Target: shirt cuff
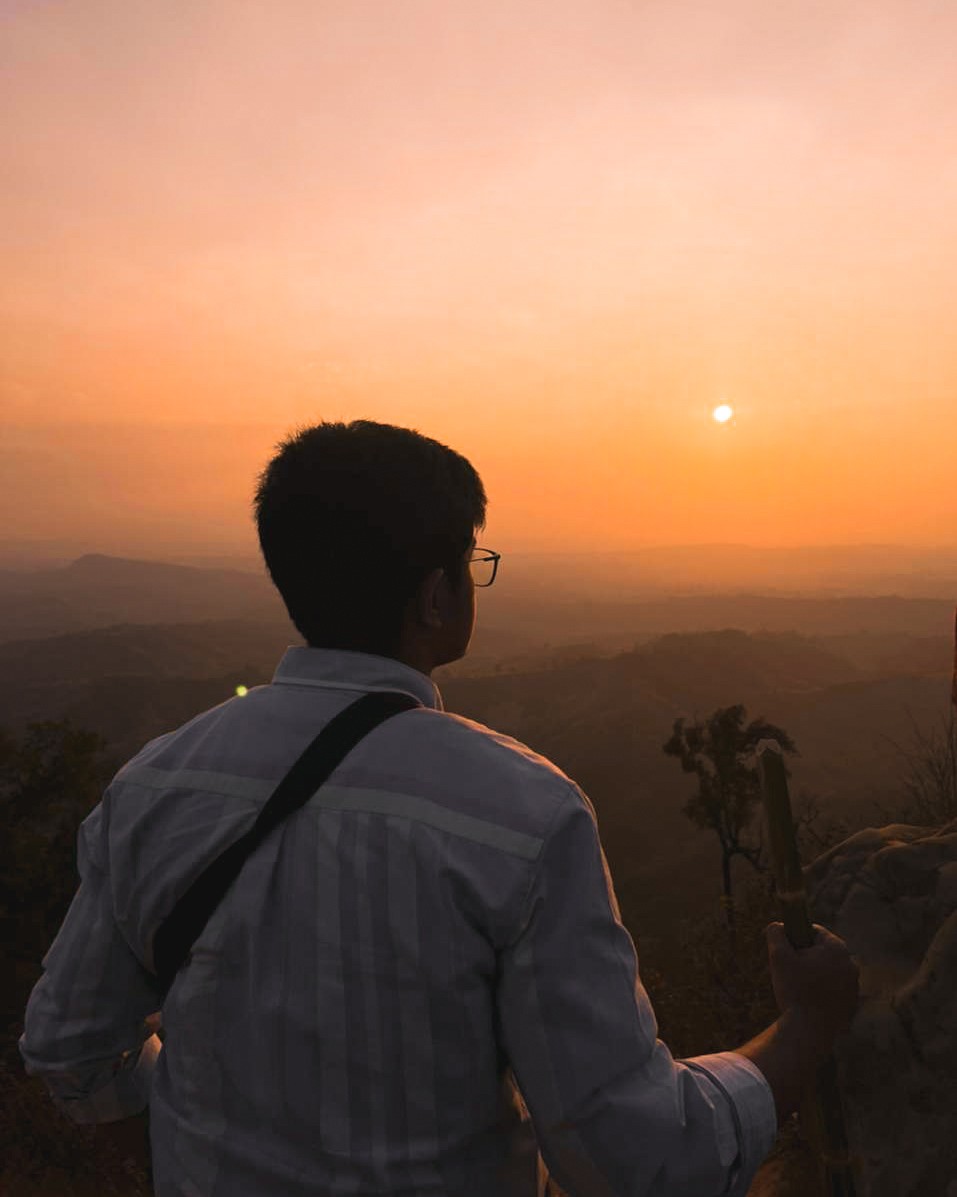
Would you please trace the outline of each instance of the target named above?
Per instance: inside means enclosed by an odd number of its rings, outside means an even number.
[[[153,1034],[142,1046],[138,1052],[130,1051],[107,1070],[108,1079],[104,1083],[100,1083],[105,1071],[101,1069],[95,1074],[91,1091],[83,1092],[80,1087],[80,1079],[75,1073],[41,1074],[54,1102],[61,1111],[75,1123],[82,1124],[114,1122],[140,1113],[148,1107],[153,1073],[162,1044],[157,1034]]]
[[[730,1110],[732,1125],[725,1124],[725,1134],[730,1133],[736,1139],[738,1157],[725,1192],[728,1197],[745,1197],[757,1170],[772,1148],[777,1135],[777,1111],[772,1091],[762,1071],[748,1059],[736,1052],[723,1052],[690,1058],[679,1062],[706,1078],[727,1101],[716,1103]]]

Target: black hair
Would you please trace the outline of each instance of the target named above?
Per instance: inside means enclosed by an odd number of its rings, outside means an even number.
[[[415,430],[358,419],[350,423],[325,422],[299,429],[276,446],[278,451],[260,475],[254,498],[255,519],[265,564],[297,629],[310,646],[346,649],[389,655],[396,649],[407,604],[431,569],[444,568],[454,587],[465,583],[465,556],[477,528],[484,527],[487,499],[479,476],[465,457]]]

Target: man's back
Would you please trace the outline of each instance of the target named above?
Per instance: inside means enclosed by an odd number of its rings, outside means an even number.
[[[151,743],[119,772],[79,837],[83,883],[28,1008],[23,1055],[37,1072],[46,1059],[109,1057],[132,1047],[133,1027],[157,1005],[150,948],[156,928],[195,876],[249,826],[281,777],[326,722],[366,690],[407,690],[426,705],[383,723],[355,748],[315,795],[259,846],[197,941],[163,1006],[164,1042],[152,1076],[150,1101],[157,1196],[345,1193],[532,1196],[537,1192],[538,1147],[569,1188],[596,1193],[721,1191],[729,1174],[744,1182],[775,1137],[774,1105],[760,1072],[733,1052],[677,1064],[657,1037],[653,1012],[637,977],[632,941],[621,925],[590,806],[577,787],[552,764],[511,739],[444,712],[429,678],[398,661],[366,654],[292,647],[269,685],[251,690]],[[537,1139],[514,1081],[536,1122]],[[60,996],[69,977],[69,1010]]]

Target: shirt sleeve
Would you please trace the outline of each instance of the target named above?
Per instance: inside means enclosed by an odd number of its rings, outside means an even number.
[[[161,1007],[155,977],[142,965],[116,926],[103,823],[104,815],[102,802],[82,824],[78,836],[78,865],[81,883],[55,939],[42,962],[43,973],[29,997],[19,1048],[28,1074],[42,1077],[57,1106],[76,1123],[114,1121],[141,1112],[148,1104],[151,1079],[162,1041],[145,1026],[145,1019]]]
[[[691,1192],[706,1197],[744,1197],[757,1169],[775,1141],[777,1126],[774,1098],[762,1072],[742,1056],[732,1051],[677,1061],[657,1035],[657,1024],[649,998],[639,978],[634,943],[621,921],[592,806],[577,787],[570,787],[540,854],[516,935],[500,955],[497,1003],[503,1046],[532,1119],[542,1156],[559,1185],[570,1193],[601,1197],[667,1197]]]

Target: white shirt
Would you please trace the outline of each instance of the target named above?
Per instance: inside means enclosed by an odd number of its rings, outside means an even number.
[[[78,833],[80,887],[29,1000],[20,1047],[28,1072],[43,1076],[59,1105],[78,1122],[112,1120],[150,1107],[156,1197],[295,1197],[362,1193],[413,1197],[536,1197],[539,1149],[556,1180],[574,1196],[742,1197],[777,1135],[774,1099],[760,1069],[734,1051],[676,1061],[663,1042],[639,975],[633,941],[621,922],[592,807],[582,791],[552,763],[507,736],[444,711],[439,692],[428,677],[392,658],[291,646],[268,684],[225,702],[148,744],[120,770]],[[195,876],[249,826],[284,774],[329,718],[366,691],[405,690],[425,705],[389,719],[360,742],[320,790],[257,848],[199,938],[163,1005],[164,1042],[142,1027],[158,1004],[151,954],[152,935]]]

